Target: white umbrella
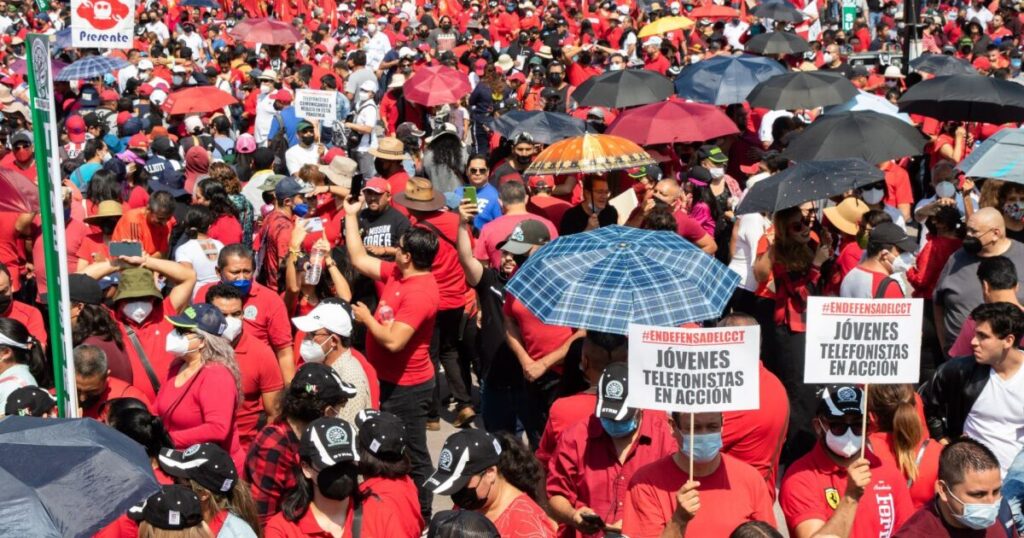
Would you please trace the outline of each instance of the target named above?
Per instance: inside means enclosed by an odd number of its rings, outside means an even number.
[[[878,113],[896,117],[909,124],[912,123],[908,114],[899,112],[897,105],[893,104],[883,97],[869,92],[860,91],[854,98],[844,103],[830,106],[824,108],[824,115],[853,111],[873,111]]]

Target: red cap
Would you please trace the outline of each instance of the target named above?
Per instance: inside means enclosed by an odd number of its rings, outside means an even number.
[[[137,133],[131,136],[128,142],[128,148],[133,149],[138,149],[147,150],[149,146],[149,139],[145,134],[141,133]]]
[[[292,95],[288,90],[281,89],[272,94],[270,97],[274,100],[284,103],[291,103],[293,99]]]
[[[154,88],[151,84],[147,83],[143,83],[137,89],[140,96],[147,97],[151,95],[154,90]]]
[[[72,115],[65,121],[65,128],[68,134],[70,141],[74,143],[82,143],[85,139],[85,134],[87,129],[83,117],[76,115]]]
[[[120,98],[117,92],[111,89],[104,89],[100,94],[100,101],[116,101]]]
[[[384,179],[380,177],[374,177],[367,182],[362,190],[370,190],[375,192],[380,193],[390,192],[390,186],[388,182]]]
[[[531,176],[529,180],[529,186],[531,189],[544,188],[552,188],[555,184],[553,176],[547,175],[538,175],[534,176]]]
[[[347,153],[342,149],[338,147],[333,147],[325,153],[321,159],[321,164],[328,165],[332,162],[335,157],[346,157]]]
[[[508,76],[508,80],[511,82],[512,81],[525,82],[526,79],[524,74],[521,72],[517,71]]]
[[[991,63],[987,57],[983,56],[979,56],[974,60],[972,64],[976,69],[981,70],[991,70]]]
[[[126,111],[122,111],[117,114],[116,124],[120,127],[130,119],[132,118],[131,112]]]

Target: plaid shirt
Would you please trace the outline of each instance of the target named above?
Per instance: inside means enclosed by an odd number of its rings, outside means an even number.
[[[285,494],[296,486],[294,470],[299,464],[298,450],[300,441],[286,421],[281,420],[264,428],[255,438],[247,455],[245,469],[246,478],[251,485],[252,495],[256,503],[259,516],[264,523],[271,517],[280,511],[281,501]]]

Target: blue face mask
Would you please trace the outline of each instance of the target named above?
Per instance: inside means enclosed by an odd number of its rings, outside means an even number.
[[[309,206],[305,203],[300,203],[294,205],[292,209],[293,214],[298,217],[301,218],[305,217],[309,211]]]
[[[616,420],[599,417],[602,426],[606,433],[613,438],[618,438],[625,437],[633,433],[638,427],[638,415],[634,415],[630,420]]]
[[[963,507],[963,514],[959,515],[954,512],[951,514],[960,522],[971,529],[980,530],[987,529],[996,523],[998,517],[1000,502],[998,501],[992,504],[976,503],[978,504],[965,503],[953,494],[947,485],[946,489],[948,495],[960,503]]]
[[[700,463],[704,463],[709,462],[717,456],[722,447],[722,439],[720,431],[715,433],[698,434],[691,437],[687,434],[682,435],[681,452],[688,457],[692,454],[694,461]]]
[[[248,279],[243,279],[239,280],[231,281],[225,283],[233,286],[241,292],[245,296],[249,295],[252,287],[252,280]]]
[[[1022,62],[1020,59],[1012,59],[1010,63],[1013,68],[1017,69],[1021,68]]]

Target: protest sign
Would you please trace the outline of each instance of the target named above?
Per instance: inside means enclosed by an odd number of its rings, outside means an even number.
[[[759,409],[759,355],[760,329],[757,325],[700,329],[674,328],[629,324],[629,381],[627,404],[634,408],[697,413]]]
[[[921,299],[855,299],[812,296],[808,298],[804,382],[821,384],[880,383],[917,383],[919,379],[923,303]]]
[[[304,89],[298,89],[294,100],[297,117],[312,120],[329,121],[333,121],[337,120],[337,96],[335,91],[328,91]]]
[[[135,0],[71,0],[71,28],[72,46],[78,48],[132,49],[133,45]]]

